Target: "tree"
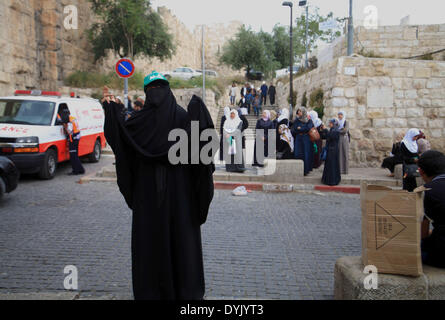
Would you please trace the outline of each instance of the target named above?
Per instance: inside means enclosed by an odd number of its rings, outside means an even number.
[[[93,12],[98,16],[100,22],[93,24],[88,31],[89,39],[92,45],[96,60],[106,56],[106,51],[110,49],[121,57],[128,57],[133,58],[138,55],[143,55],[149,57],[157,57],[163,60],[172,56],[175,51],[172,35],[168,33],[168,28],[157,13],[153,11],[149,0],[90,0]]]
[[[319,24],[333,18],[333,14],[332,12],[325,16],[318,15],[318,8],[316,8],[314,13],[309,15],[308,20],[308,37],[309,51],[316,48],[318,40],[325,41],[332,41],[341,35],[340,31],[331,30],[327,31],[323,31],[319,30]],[[289,67],[290,55],[290,42],[288,28],[276,24],[272,32],[274,43],[274,56],[276,61],[279,62],[281,68]],[[298,18],[296,20],[296,27],[293,27],[293,50],[296,57],[301,57],[305,54],[306,48],[305,42],[306,36],[306,17],[304,13]]]
[[[315,8],[314,13],[308,15],[308,50],[310,51],[317,48],[317,43],[319,40],[328,42],[332,42],[333,40],[341,35],[340,31],[333,30],[323,31],[319,29],[319,24],[333,18],[333,13],[331,12],[326,16],[321,16],[318,12],[318,8]],[[306,50],[306,18],[305,13],[295,20],[297,25],[295,28],[294,32],[296,44],[296,49],[295,54],[300,57],[304,55]],[[338,18],[335,20],[340,21]]]
[[[271,51],[271,36],[264,32],[256,33],[249,28],[242,26],[234,38],[229,40],[223,48],[222,54],[220,58],[220,62],[230,66],[234,69],[244,69],[249,74],[252,69],[256,69],[261,71],[268,75],[273,71],[277,64]]]

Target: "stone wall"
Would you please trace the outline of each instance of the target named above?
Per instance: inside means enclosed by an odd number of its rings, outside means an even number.
[[[88,0],[1,0],[0,5],[0,95],[9,95],[16,89],[33,89],[56,90],[63,86],[63,80],[71,73],[78,70],[85,71],[93,71],[107,73],[113,70],[118,57],[111,55],[94,65],[94,57],[85,32],[95,20]],[[164,7],[159,7],[158,11],[165,23],[167,24],[177,46],[177,52],[172,59],[164,61],[144,58],[135,60],[137,69],[143,73],[148,73],[153,70],[166,71],[182,66],[188,66],[201,70],[201,30],[191,31]],[[219,65],[217,57],[218,50],[224,45],[226,41],[236,33],[241,23],[235,22],[226,25],[206,26],[206,59],[208,66],[225,76],[240,73]],[[66,15],[63,8],[68,5],[75,5],[78,10],[78,30],[67,30],[62,26]]]
[[[84,0],[3,0],[0,4],[0,17],[2,24],[0,31],[0,94],[11,94],[14,89],[34,89],[38,88],[50,90],[57,90],[66,75],[76,70],[93,69],[93,57],[84,31],[90,24],[92,20],[88,3]],[[66,30],[63,26],[64,15],[63,10],[66,5],[75,5],[78,10],[78,30]]]
[[[337,60],[335,60],[318,68],[311,72],[307,73],[302,76],[293,79],[294,95],[297,95],[297,106],[301,105],[304,93],[306,92],[307,98],[309,99],[310,94],[314,89],[321,88],[326,92],[334,86],[337,74],[336,71]],[[280,108],[289,107],[288,97],[289,99],[289,84],[288,80],[285,82],[279,80],[276,85],[277,89],[277,103]]]
[[[301,103],[300,97],[302,90],[307,90],[308,94],[317,88],[321,87],[325,93],[324,101],[325,107],[325,114],[324,121],[337,116],[338,111],[342,110],[346,113],[351,129],[351,146],[350,155],[351,165],[357,167],[375,167],[380,166],[382,160],[391,150],[392,144],[403,135],[410,128],[418,128],[425,133],[433,148],[445,152],[445,62],[437,61],[352,57],[342,57],[299,78],[295,82],[295,89],[299,92],[297,104]],[[288,96],[289,85],[278,85],[279,102],[284,105],[283,99]]]
[[[178,67],[185,66],[195,69],[202,69],[202,27],[196,28],[192,33],[167,7],[159,7],[158,11],[163,21],[167,24],[169,31],[173,36],[175,45],[177,49],[175,55],[170,59],[162,61],[157,58],[150,59],[144,58],[137,58],[135,61],[136,68],[143,73],[149,73],[154,70],[161,72],[164,71],[170,71]],[[219,65],[218,54],[228,39],[232,38],[236,33],[241,25],[241,22],[232,22],[227,25],[221,24],[217,24],[205,26],[205,54],[206,68],[216,70],[220,75],[225,76],[239,74],[239,72],[230,69],[224,66]],[[101,70],[113,70],[115,64],[118,58],[116,55],[111,54],[101,62]]]
[[[382,26],[376,29],[367,29],[362,26],[355,28],[354,45],[354,53],[368,55],[373,54],[374,56],[392,58],[408,58],[434,52],[445,49],[445,24],[435,25],[416,25],[394,26]],[[319,64],[322,65],[339,57],[347,55],[347,41],[344,35],[334,41],[330,46],[313,52],[319,59]],[[433,60],[445,60],[445,50],[433,55]]]

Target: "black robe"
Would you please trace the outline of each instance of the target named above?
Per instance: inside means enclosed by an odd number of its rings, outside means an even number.
[[[221,119],[220,132],[220,144],[219,155],[220,161],[222,161],[224,160],[223,147],[223,135],[224,129],[224,124],[226,120],[226,116],[224,114]]]
[[[405,172],[405,166],[415,164],[417,159],[418,159],[419,155],[418,153],[413,153],[409,151],[403,142],[402,141],[400,148],[401,155],[403,163],[403,172]],[[402,182],[403,186],[403,190],[408,190],[406,191],[412,192],[417,188],[417,184],[416,177],[403,177],[403,181]]]
[[[391,173],[394,173],[396,165],[404,163],[403,162],[403,161],[401,153],[401,142],[398,142],[394,144],[393,143],[392,152],[390,153],[394,154],[390,157],[388,157],[383,160],[381,167],[390,170]]]
[[[249,124],[247,118],[239,112],[239,118],[242,120],[243,124],[241,130],[242,134],[249,126]],[[242,138],[242,149],[245,149],[246,147],[246,138],[243,133]]]
[[[339,146],[340,132],[334,128],[329,131],[322,131],[322,138],[327,140],[326,149],[327,147],[327,157],[325,163],[322,179],[323,183],[330,186],[335,186],[340,184],[341,180],[340,165],[339,150]]]
[[[186,300],[203,299],[205,288],[200,226],[206,219],[208,210],[213,194],[213,165],[189,165],[185,164],[171,165],[168,159],[168,151],[175,142],[168,141],[169,132],[173,129],[184,129],[190,134],[191,120],[196,117],[200,119],[209,117],[207,110],[196,111],[205,107],[200,99],[193,98],[189,108],[189,113],[178,105],[169,87],[166,86],[152,89],[147,92],[146,103],[142,110],[125,122],[122,107],[112,102],[103,104],[105,115],[104,129],[107,140],[115,154],[118,186],[133,214],[131,243],[133,290],[135,299],[175,299]],[[212,121],[206,118],[206,125],[213,127]]]

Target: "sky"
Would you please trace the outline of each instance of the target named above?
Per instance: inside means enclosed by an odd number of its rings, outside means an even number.
[[[201,24],[224,23],[234,20],[240,21],[258,31],[261,29],[265,31],[270,32],[275,24],[289,25],[290,16],[288,7],[282,7],[283,0],[150,0],[155,8],[159,6],[167,6],[191,31],[196,26]],[[364,9],[368,6],[374,6],[377,10],[379,25],[399,25],[401,19],[410,15],[410,24],[428,24],[445,23],[445,0],[354,0],[354,17],[358,20],[364,20],[366,16]],[[309,0],[310,10],[318,6],[320,14],[326,14],[332,11],[335,17],[343,18],[349,15],[349,0]],[[294,16],[302,14],[303,9],[298,7],[298,1],[294,1]]]

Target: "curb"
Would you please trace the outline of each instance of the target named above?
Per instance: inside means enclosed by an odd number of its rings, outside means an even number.
[[[313,185],[304,184],[298,185],[289,184],[267,183],[253,183],[231,182],[214,182],[215,189],[220,190],[232,190],[240,186],[245,186],[249,190],[255,191],[272,192],[308,192],[312,191],[327,192],[339,193],[352,194],[360,194],[360,186],[335,186]]]
[[[231,190],[244,185],[249,191],[272,192],[313,192],[313,191],[351,194],[360,194],[360,186],[328,186],[322,185],[300,184],[291,184],[269,183],[265,183],[257,182],[259,183],[247,182],[228,182],[214,181],[214,188],[217,190]],[[84,184],[92,182],[117,182],[116,178],[102,177],[97,177],[93,174],[82,178],[76,183],[80,184]]]

